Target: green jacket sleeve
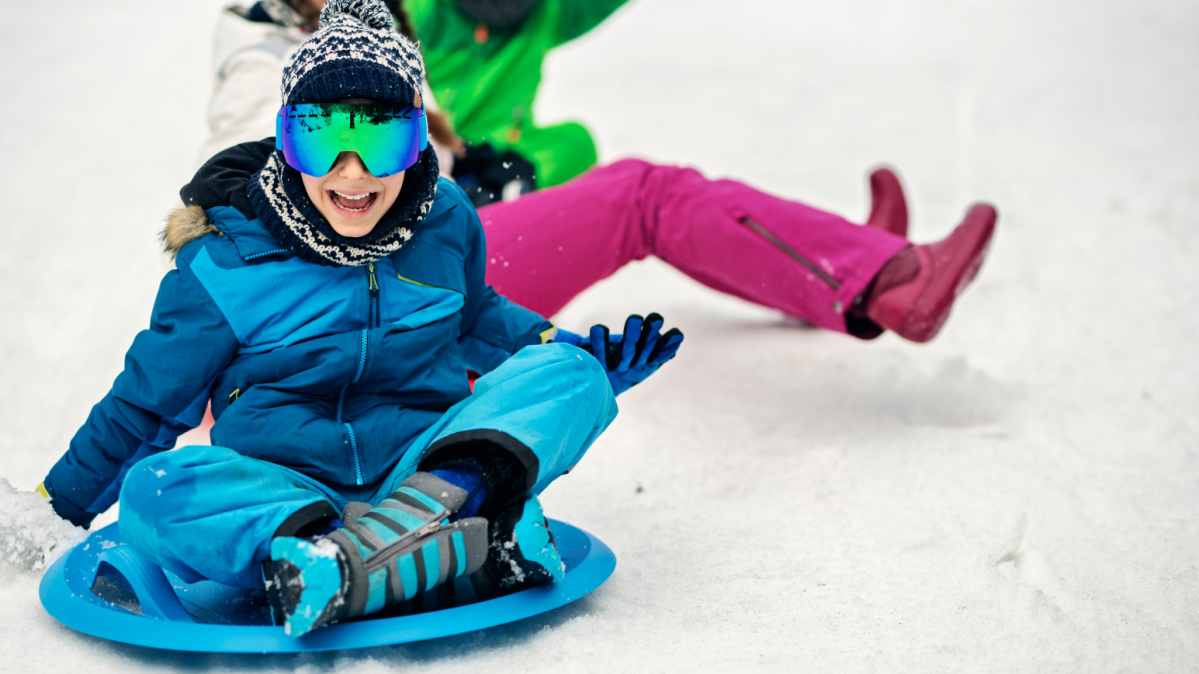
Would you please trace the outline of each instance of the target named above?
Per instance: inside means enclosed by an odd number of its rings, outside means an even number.
[[[561,6],[557,44],[561,44],[577,38],[590,31],[629,0],[556,0]]]

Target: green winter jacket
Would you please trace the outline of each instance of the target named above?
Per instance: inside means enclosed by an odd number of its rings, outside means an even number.
[[[522,23],[508,28],[481,27],[478,21],[458,8],[457,0],[405,0],[403,5],[414,23],[426,64],[427,77],[438,106],[449,115],[460,136],[473,143],[488,142],[500,150],[510,148],[529,159],[537,170],[536,181],[539,188],[560,184],[592,167],[597,160],[596,147],[588,131],[576,122],[537,128],[532,117],[532,106],[541,78],[542,63],[550,50],[591,30],[628,0],[539,0]]]

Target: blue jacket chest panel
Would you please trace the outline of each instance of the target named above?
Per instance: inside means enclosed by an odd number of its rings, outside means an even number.
[[[220,309],[240,342],[242,354],[263,353],[326,336],[385,325],[411,329],[443,319],[461,310],[464,304],[464,279],[457,290],[403,280],[390,259],[384,259],[373,265],[377,294],[372,297],[370,272],[367,267],[321,267],[295,258],[269,261],[228,269],[219,268],[206,249],[199,252],[191,264],[191,268]],[[438,280],[453,279],[451,273]]]
[[[441,183],[432,211],[402,249],[370,268],[323,267],[302,262],[283,249],[258,220],[248,220],[233,207],[219,206],[205,212],[220,232],[191,241],[180,250],[176,268],[163,278],[148,328],[139,333],[110,392],[95,407],[45,481],[50,491],[82,513],[103,510],[112,502],[125,467],[150,452],[168,449],[181,431],[195,423],[209,399],[214,416],[213,441],[250,456],[291,467],[330,484],[363,484],[383,476],[413,441],[448,408],[471,394],[465,368],[487,373],[552,326],[543,318],[502,298],[485,284],[486,248],[482,226],[464,193],[456,185]]]

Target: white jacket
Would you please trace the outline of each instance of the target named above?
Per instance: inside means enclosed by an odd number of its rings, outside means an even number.
[[[210,134],[200,151],[197,164],[201,164],[219,151],[242,142],[257,140],[274,135],[276,116],[281,105],[280,85],[284,63],[309,34],[296,27],[289,27],[267,22],[255,22],[245,18],[246,10],[238,6],[230,6],[221,12],[214,39],[213,52],[214,86],[207,117]]]

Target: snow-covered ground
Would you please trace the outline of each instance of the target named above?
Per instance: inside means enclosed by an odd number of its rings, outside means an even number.
[[[631,311],[659,310],[688,334],[681,355],[650,382],[621,398],[621,416],[575,472],[545,493],[546,511],[598,534],[619,554],[612,579],[587,600],[523,623],[423,644],[334,654],[258,657],[195,656],[122,646],[76,634],[41,610],[30,557],[0,567],[0,671],[262,671],[734,671],[748,665],[787,671],[1195,671],[1199,661],[1199,285],[1199,3],[1174,1],[786,0],[635,0],[600,30],[561,50],[548,65],[539,114],[544,121],[579,118],[594,128],[605,160],[631,155],[697,166],[857,218],[865,216],[865,170],[880,160],[897,165],[909,188],[916,241],[948,233],[971,200],[990,199],[1002,213],[990,260],[935,343],[918,347],[889,336],[872,343],[798,327],[765,310],[707,291],[654,260],[633,266],[581,297],[558,317],[566,327],[618,321]],[[116,0],[102,3],[7,2],[0,28],[0,232],[0,475],[25,491],[37,485],[121,367],[124,350],[147,319],[162,268],[154,237],[203,137],[209,39],[219,3]],[[26,499],[2,489],[5,546],[33,540]]]

